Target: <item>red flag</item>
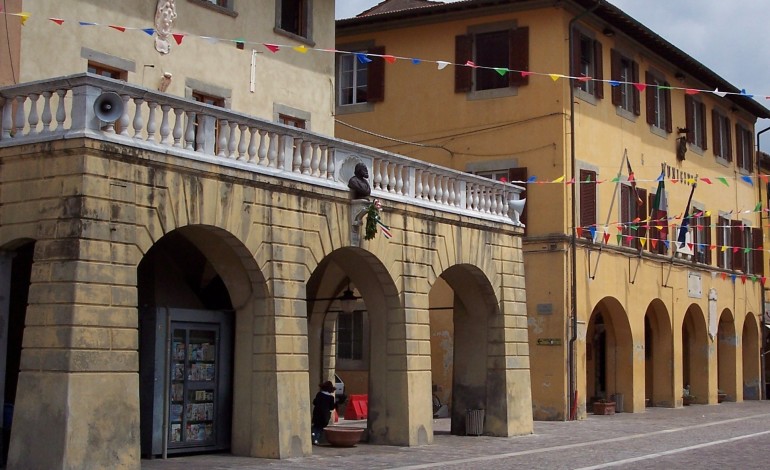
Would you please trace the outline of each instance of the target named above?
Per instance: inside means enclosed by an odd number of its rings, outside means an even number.
[[[638,206],[642,206],[644,203],[639,196],[636,185],[635,176],[630,164],[630,161],[627,157],[626,160],[629,175],[628,176],[628,181],[631,185],[634,195],[636,198]]]

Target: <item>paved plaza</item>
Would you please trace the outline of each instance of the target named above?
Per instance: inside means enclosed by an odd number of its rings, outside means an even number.
[[[217,469],[314,469],[323,468],[346,469],[516,469],[574,469],[617,468],[640,469],[718,468],[763,469],[770,468],[770,401],[748,401],[743,403],[725,403],[717,405],[694,405],[677,409],[649,408],[643,413],[621,413],[611,416],[590,416],[585,420],[570,422],[535,422],[535,432],[531,435],[507,438],[480,436],[453,436],[448,434],[449,422],[445,419],[435,420],[435,444],[410,448],[361,444],[352,448],[338,448],[314,445],[311,457],[283,460],[253,459],[222,454],[177,457],[142,461],[142,470]],[[344,425],[364,425],[358,422]]]

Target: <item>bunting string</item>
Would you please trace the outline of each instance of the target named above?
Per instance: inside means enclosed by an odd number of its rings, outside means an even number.
[[[304,54],[310,51],[318,52],[353,55],[363,63],[371,62],[373,58],[379,58],[390,64],[400,61],[405,61],[415,65],[426,63],[435,64],[438,70],[444,70],[450,66],[457,67],[467,67],[492,70],[503,76],[510,73],[519,74],[523,77],[533,76],[546,77],[555,82],[561,79],[607,83],[613,87],[624,85],[632,85],[641,91],[652,88],[682,91],[689,95],[704,93],[710,93],[722,97],[730,95],[744,96],[748,98],[754,98],[763,97],[770,101],[770,94],[758,94],[747,92],[745,88],[738,92],[704,89],[660,85],[655,83],[631,82],[582,76],[572,76],[556,73],[512,69],[504,67],[494,67],[478,65],[471,61],[462,64],[449,61],[417,58],[393,55],[320,48],[313,48],[302,45],[296,46],[248,41],[242,38],[230,39],[184,33],[176,33],[172,35],[177,45],[181,46],[184,38],[191,37],[199,38],[211,43],[227,42],[242,46],[246,45],[263,47],[272,53],[277,53],[284,50],[291,50]],[[151,36],[155,34],[155,29],[151,27],[133,27],[87,21],[75,21],[52,17],[46,19],[60,26],[66,23],[74,23],[82,27],[101,27],[108,28],[124,33],[128,31],[140,31]],[[23,27],[33,17],[32,13],[26,11],[14,13],[0,11],[3,15],[18,17]]]

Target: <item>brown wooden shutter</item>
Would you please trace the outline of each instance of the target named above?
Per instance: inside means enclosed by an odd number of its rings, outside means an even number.
[[[671,97],[671,93],[670,84],[667,82],[665,82],[666,89],[664,92],[665,107],[666,119],[666,130],[669,134],[673,132],[673,125],[672,123],[673,119],[672,114]]]
[[[573,42],[572,40],[571,63],[571,68],[570,75],[574,77],[578,76],[581,64],[581,33],[577,29],[573,28],[572,33]],[[573,86],[576,87],[581,83],[577,80],[573,80]]]
[[[747,129],[745,132],[741,132],[741,135],[743,135],[745,140],[749,140],[746,143],[746,147],[748,154],[746,157],[748,159],[747,164],[748,168],[746,169],[750,172],[753,172],[754,168],[754,159],[756,155],[754,151],[753,140],[753,136]]]
[[[752,254],[753,274],[764,276],[763,251],[763,247],[762,228],[752,228],[752,247],[753,249]]]
[[[619,52],[614,49],[611,49],[611,80],[620,82],[621,60],[621,56]],[[611,87],[612,100],[612,104],[616,106],[620,106],[622,102],[622,87],[625,85],[619,84],[621,85]]]
[[[721,155],[721,136],[719,132],[719,115],[716,109],[712,109],[712,119],[713,147],[713,151],[715,156],[726,157],[723,155]]]
[[[694,102],[693,98],[689,95],[685,95],[685,112],[687,135],[686,133],[688,143],[694,143],[694,121],[693,110]]]
[[[529,71],[529,27],[519,27],[509,32],[509,69],[519,71]],[[508,73],[510,86],[523,86],[528,84],[529,76],[524,76],[518,72]]]
[[[519,167],[515,168],[510,168],[508,172],[509,172],[509,181],[527,181],[528,175],[527,167]],[[520,220],[525,226],[524,230],[526,235],[527,227],[527,206],[526,203],[524,209],[519,218]],[[527,197],[526,184],[519,184],[519,185],[523,186],[525,189],[520,196],[523,200]]]
[[[651,125],[655,123],[655,100],[654,94],[649,89],[649,84],[653,84],[654,79],[647,70],[645,73],[645,81],[648,85],[648,89],[645,89],[646,113],[646,122]]]
[[[579,181],[580,225],[584,229],[596,224],[596,172],[581,169],[579,173]],[[584,235],[585,238],[591,238],[590,233]],[[589,180],[592,182],[584,183]]]
[[[731,221],[731,235],[732,241],[731,243],[733,248],[731,251],[732,255],[732,269],[737,271],[745,269],[743,261],[744,257],[744,246],[742,225],[741,221]],[[734,250],[735,247],[738,247],[738,250]]]
[[[725,118],[725,125],[727,142],[725,148],[726,146],[726,152],[728,154],[723,157],[730,162],[734,161],[733,160],[732,147],[732,127],[731,122],[729,118]]]
[[[380,102],[384,100],[384,88],[385,60],[381,57],[373,57],[371,62],[368,63],[367,70],[367,102]],[[385,47],[381,46],[371,48],[368,53],[379,55],[381,56],[385,54]]]
[[[706,245],[705,252],[705,263],[711,266],[712,262],[712,252],[711,248],[712,240],[712,220],[710,215],[703,215],[703,222],[705,234],[704,240]]]
[[[698,102],[696,104],[700,111],[700,115],[701,127],[703,131],[702,141],[697,144],[704,150],[708,149],[707,137],[706,116],[706,108],[704,103]]]
[[[722,255],[722,248],[725,244],[724,235],[724,227],[729,225],[729,221],[719,215],[716,229],[717,231],[717,241],[716,246],[717,254],[717,266],[721,268],[725,268],[723,260],[724,258]]]
[[[467,35],[456,36],[455,51],[455,61],[457,65],[455,67],[455,93],[462,93],[472,91],[472,68],[464,66],[468,61],[472,59],[472,36]]]
[[[603,48],[601,42],[594,40],[594,45],[594,96],[602,100],[604,96],[603,67]]]
[[[641,113],[640,108],[640,93],[638,89],[634,86],[632,88],[633,96],[634,112],[638,117]],[[637,62],[632,61],[632,75],[634,84],[639,82],[639,67]]]
[[[743,147],[744,137],[740,124],[736,122],[735,129],[735,148],[736,162],[738,166],[742,168],[746,166],[751,166],[750,162],[743,162],[743,155],[741,151]],[[746,168],[747,169],[751,170],[752,169]]]

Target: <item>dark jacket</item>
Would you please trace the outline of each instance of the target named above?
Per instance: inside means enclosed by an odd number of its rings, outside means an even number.
[[[312,426],[316,428],[325,428],[328,424],[331,417],[331,411],[337,408],[334,394],[329,394],[319,390],[313,401],[314,408],[312,418]]]

